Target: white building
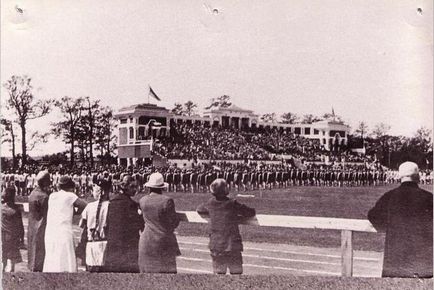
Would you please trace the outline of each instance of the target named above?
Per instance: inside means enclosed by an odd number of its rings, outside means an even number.
[[[170,133],[170,125],[184,123],[192,124],[196,124],[204,126],[221,126],[225,128],[237,128],[241,130],[267,129],[266,128],[289,132],[306,138],[318,140],[325,149],[329,150],[335,145],[346,145],[350,127],[341,122],[327,120],[306,124],[297,123],[293,124],[273,123],[261,121],[259,115],[250,110],[243,109],[234,105],[225,108],[221,107],[205,111],[203,115],[183,116],[173,114],[168,109],[152,104],[138,104],[123,108],[114,114],[118,122],[119,133],[118,138],[118,154],[119,158],[146,158],[151,156],[151,144],[149,141],[150,137],[168,136]]]

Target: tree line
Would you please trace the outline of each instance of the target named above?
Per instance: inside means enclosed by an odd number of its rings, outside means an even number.
[[[101,105],[100,100],[87,97],[75,97],[65,96],[55,99],[38,99],[30,77],[14,75],[2,85],[8,93],[4,107],[9,114],[5,114],[4,109],[0,123],[2,127],[1,143],[10,143],[12,157],[12,169],[23,168],[28,164],[28,154],[37,144],[46,142],[49,135],[61,138],[69,147],[69,164],[71,169],[78,160],[84,165],[94,168],[96,156],[103,163],[110,163],[113,159],[113,154],[116,147],[116,134],[113,134],[116,124],[113,117],[113,108]],[[432,168],[432,131],[422,126],[413,137],[393,136],[389,134],[391,127],[383,123],[376,124],[371,131],[366,122],[361,121],[350,136],[348,136],[349,148],[365,148],[368,155],[376,155],[382,163],[393,167],[401,161],[412,160]],[[293,124],[298,123],[309,124],[322,120],[331,120],[344,123],[342,117],[336,114],[332,108],[332,113],[326,113],[321,116],[310,114],[300,116],[291,112],[284,113],[278,118],[276,113],[264,113],[261,118],[264,122]],[[42,132],[29,127],[29,122],[47,115],[56,109],[62,118],[50,124],[49,132]],[[190,100],[183,104],[176,103],[171,111],[174,115],[194,116],[199,106]],[[230,96],[224,95],[219,97],[211,99],[209,104],[205,109],[228,107],[232,105]],[[60,163],[64,159],[64,155],[54,154]],[[16,153],[19,144],[22,150],[20,155]]]
[[[27,76],[18,76],[14,75],[2,85],[8,93],[6,100],[5,108],[8,114],[3,114],[0,124],[2,125],[2,143],[10,143],[12,154],[12,169],[23,168],[28,164],[28,153],[39,143],[47,142],[47,137],[51,134],[61,139],[70,146],[69,152],[70,158],[70,167],[72,168],[76,162],[78,157],[82,164],[93,168],[95,161],[95,151],[102,162],[109,162],[116,145],[116,136],[113,132],[116,125],[113,116],[112,107],[100,105],[100,100],[94,100],[89,97],[73,97],[65,96],[59,99],[37,99],[31,78]],[[61,117],[58,121],[50,123],[49,131],[42,133],[38,130],[29,131],[29,121],[44,117],[55,110],[59,110]],[[16,152],[17,140],[21,140],[21,151],[20,157]]]

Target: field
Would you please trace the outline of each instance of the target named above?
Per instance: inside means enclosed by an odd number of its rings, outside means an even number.
[[[241,232],[244,242],[244,250],[243,257],[245,274],[252,275],[303,275],[326,276],[340,276],[341,263],[340,248],[340,231],[334,230],[290,229],[271,227],[248,226],[242,225]],[[365,219],[368,211],[373,206],[380,196],[393,187],[362,187],[346,188],[292,187],[284,189],[277,189],[262,191],[242,192],[236,197],[239,201],[255,208],[258,214],[276,215],[284,215]],[[178,273],[212,273],[211,262],[207,246],[208,240],[207,228],[206,224],[189,223],[182,222],[176,231],[182,255],[177,258]],[[373,233],[356,233],[353,240],[354,251],[354,276],[361,277],[380,277],[381,271],[384,235]],[[210,193],[176,193],[170,192],[165,194],[174,197],[177,211],[194,211],[198,205],[211,197]],[[17,265],[17,271],[27,271],[26,266],[27,254],[22,250],[24,262]],[[74,225],[75,238],[77,243],[82,229]],[[133,197],[137,200],[142,197],[143,193]],[[25,214],[24,222],[26,229],[27,219]],[[78,224],[79,217],[75,217],[75,223]],[[80,267],[80,271],[84,271],[84,267]]]
[[[255,197],[237,197],[237,200],[256,209],[258,214],[267,214],[341,218],[366,219],[368,211],[383,194],[395,186],[379,186],[377,187],[353,187],[347,188],[325,187],[288,187],[290,188],[247,192],[240,192],[241,195],[255,195]],[[289,229],[265,227],[246,226],[242,225],[241,230],[242,236],[245,241],[309,246],[326,248],[340,246],[340,231],[331,230]],[[198,205],[211,197],[211,193],[165,193],[174,198],[177,210],[188,211],[194,211]],[[362,233],[354,233],[354,250],[383,251],[384,234]],[[205,224],[181,223],[177,230],[179,235],[190,236],[207,236]],[[431,186],[423,186],[427,190],[432,191]]]

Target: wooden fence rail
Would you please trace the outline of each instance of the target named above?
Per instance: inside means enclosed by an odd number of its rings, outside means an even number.
[[[371,232],[375,234],[376,230],[368,220],[336,218],[318,217],[295,216],[273,215],[265,215],[259,214],[252,218],[240,220],[240,224],[268,227],[297,228],[312,229],[318,229],[341,230],[341,263],[342,267],[341,272],[343,277],[351,277],[353,274],[353,248],[352,244],[353,232]],[[191,211],[179,211],[178,215],[181,221],[192,223],[207,223],[208,219],[199,215],[197,212]],[[28,203],[22,203],[23,210],[28,213]]]
[[[353,253],[352,240],[353,232],[370,232],[375,233],[376,231],[372,225],[368,220],[335,218],[317,217],[295,216],[271,215],[261,215],[259,214],[254,217],[249,219],[241,220],[240,224],[261,226],[266,227],[301,228],[310,229],[322,229],[341,230],[341,263],[342,267],[341,272],[343,277],[352,277],[353,273]],[[197,212],[189,211],[182,212],[178,212],[181,221],[193,223],[206,223],[209,221],[204,217],[200,216]]]

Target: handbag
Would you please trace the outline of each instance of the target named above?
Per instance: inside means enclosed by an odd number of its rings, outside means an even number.
[[[86,264],[89,266],[103,266],[105,263],[105,255],[106,251],[107,241],[89,241],[86,246]]]
[[[99,209],[98,207],[95,229],[91,229],[91,236],[92,240],[87,242],[86,247],[86,266],[104,266],[105,262],[106,250],[107,244],[107,240],[101,239],[100,235],[98,231],[99,217]]]

